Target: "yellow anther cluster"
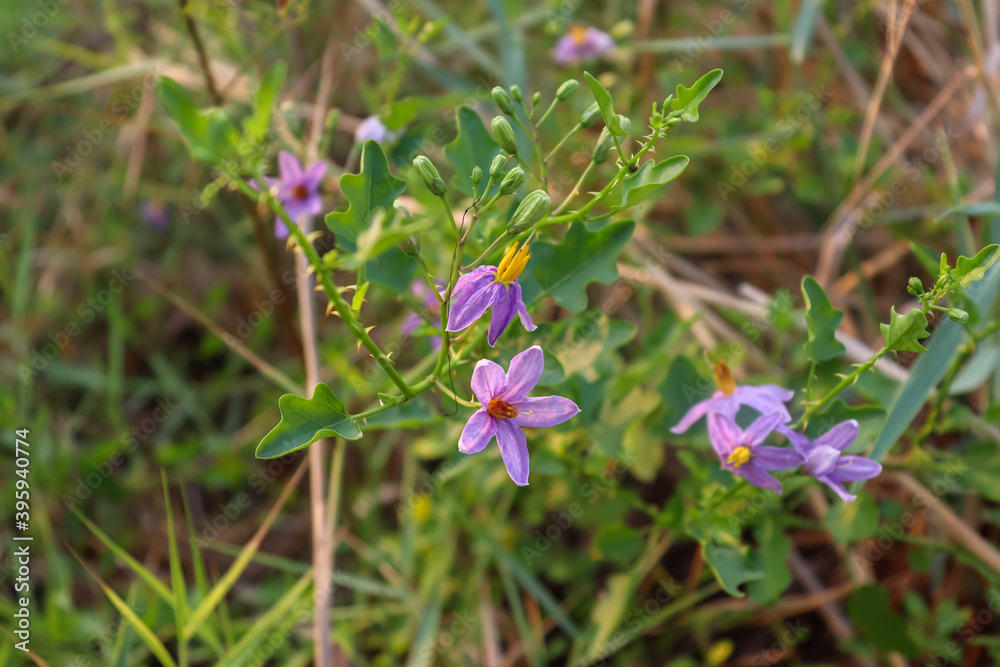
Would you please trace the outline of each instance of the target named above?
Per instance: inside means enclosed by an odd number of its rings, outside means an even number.
[[[752,454],[749,448],[745,446],[737,447],[727,458],[727,462],[733,465],[733,467],[737,469],[751,460]]]
[[[519,251],[516,242],[507,252],[500,263],[497,271],[496,282],[503,283],[509,283],[515,280],[523,271],[531,255],[528,251],[530,246],[526,243]]]

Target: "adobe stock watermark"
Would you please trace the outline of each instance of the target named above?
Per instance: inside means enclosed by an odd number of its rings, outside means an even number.
[[[703,20],[702,25],[704,29],[695,36],[688,38],[688,44],[684,51],[676,52],[672,58],[676,73],[680,73],[686,65],[689,65],[699,59],[706,50],[712,47],[714,41],[727,31],[737,18],[737,14],[728,9],[723,9],[716,18]],[[731,0],[738,12],[744,12],[750,6],[750,0]]]
[[[992,587],[989,592],[987,606],[981,608],[955,628],[953,632],[958,634],[960,643],[950,639],[942,650],[928,653],[926,667],[945,667],[949,665],[960,663],[966,647],[974,640],[977,635],[992,624],[1000,612],[1000,591]]]
[[[60,183],[83,163],[84,159],[91,155],[103,141],[112,135],[132,114],[138,107],[147,94],[154,90],[157,82],[158,70],[151,66],[146,68],[146,74],[141,83],[134,86],[126,92],[117,96],[110,105],[110,111],[114,116],[114,120],[105,117],[95,126],[82,132],[82,137],[74,144],[66,144],[65,149],[65,159],[51,162],[52,170]]]
[[[40,374],[48,367],[49,363],[57,358],[60,352],[70,344],[71,340],[80,334],[85,325],[92,323],[105,309],[135,278],[127,269],[116,269],[111,272],[112,277],[107,286],[95,295],[89,297],[76,308],[76,318],[68,322],[61,330],[48,334],[49,342],[39,349],[32,350],[28,364],[22,363],[18,365],[17,370],[22,382],[26,383]]]
[[[157,399],[149,417],[132,426],[129,431],[123,434],[120,439],[121,448],[116,450],[103,461],[91,464],[93,471],[77,477],[71,492],[62,494],[61,499],[67,508],[73,508],[91,496],[103,483],[124,466],[127,460],[126,456],[136,450],[140,444],[144,443],[156,433],[162,423],[166,421],[182,404],[176,399],[169,397],[162,397]]]
[[[252,304],[252,310],[244,317],[238,317],[234,335],[227,332],[223,334],[222,339],[232,352],[236,343],[245,343],[275,310],[279,306],[287,300],[288,294],[285,289],[276,287],[268,293],[268,298],[260,301],[254,300]],[[294,292],[296,283],[296,277],[294,271],[286,270],[281,277],[282,285]]]
[[[23,7],[26,11],[21,20],[20,30],[16,32],[10,31],[7,36],[12,49],[16,53],[38,34],[39,30],[45,28],[50,22],[68,2],[68,0],[36,0],[33,4],[25,3]]]
[[[659,580],[656,592],[643,603],[635,606],[623,617],[621,627],[605,642],[601,645],[596,653],[584,657],[576,664],[580,667],[602,665],[615,656],[617,652],[629,642],[631,635],[640,631],[644,625],[680,594],[685,586],[671,578]]]
[[[744,186],[753,175],[766,164],[781,147],[781,142],[791,137],[809,122],[816,110],[822,107],[831,95],[825,84],[810,87],[810,96],[806,101],[777,121],[774,128],[778,136],[754,143],[748,150],[748,159],[738,164],[732,164],[730,178],[725,181],[717,181],[716,186],[722,201],[726,202],[732,194]]]

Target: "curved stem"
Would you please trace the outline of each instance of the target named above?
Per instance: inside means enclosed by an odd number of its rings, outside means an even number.
[[[580,177],[572,190],[569,194],[552,213],[554,216],[559,214],[579,192],[585,179],[596,164],[592,158],[591,160]]]
[[[477,259],[467,266],[463,267],[463,271],[468,271],[474,268],[486,258],[490,253],[494,251],[497,246],[510,235],[506,231],[498,237],[491,244]]]

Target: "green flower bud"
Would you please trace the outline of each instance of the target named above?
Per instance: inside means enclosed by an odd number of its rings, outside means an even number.
[[[522,168],[518,166],[510,170],[504,177],[500,184],[499,193],[502,195],[508,195],[512,193],[523,184],[525,178],[525,174]]]
[[[916,297],[922,295],[924,291],[922,283],[920,279],[916,277],[911,277],[908,282],[907,290],[911,295]]]
[[[510,97],[505,89],[499,86],[497,86],[492,89],[491,94],[495,103],[503,113],[509,114],[513,114],[514,110],[513,104]]]
[[[600,108],[596,101],[594,102],[582,113],[579,120],[579,124],[583,127],[588,127],[594,124],[601,116]]]
[[[950,320],[960,323],[967,323],[969,319],[969,313],[959,308],[950,308],[946,311]]]
[[[557,90],[556,99],[561,102],[565,101],[571,97],[579,87],[579,81],[574,79],[569,79],[561,84]]]
[[[447,188],[438,171],[431,161],[424,156],[421,155],[413,160],[413,165],[429,190],[437,196],[442,196],[446,193]]]
[[[474,185],[478,185],[481,181],[483,176],[483,172],[481,168],[477,164],[472,171],[471,178]]]
[[[414,257],[418,257],[421,247],[419,234],[410,236],[399,244],[400,249],[406,254]]]
[[[617,117],[620,126],[623,132],[623,136],[627,136],[629,134],[631,127],[631,120],[627,117],[619,114]]]
[[[519,103],[523,103],[523,96],[520,87],[516,85],[512,85],[510,88],[510,94],[514,101]]]
[[[532,107],[536,106],[541,102],[542,96],[540,91],[533,93],[532,102]]]
[[[598,140],[595,145],[593,151],[593,159],[596,164],[600,164],[606,161],[614,145],[613,139],[607,128],[603,128]]]
[[[507,119],[501,116],[497,116],[491,122],[494,137],[499,145],[506,151],[512,155],[516,155],[518,152],[517,144],[513,129]]]
[[[490,176],[495,179],[500,177],[504,172],[507,160],[507,156],[503,154],[497,154],[493,159],[489,171]]]
[[[548,216],[550,211],[550,197],[544,190],[535,190],[527,195],[516,210],[506,226],[508,234],[515,235],[533,226]]]

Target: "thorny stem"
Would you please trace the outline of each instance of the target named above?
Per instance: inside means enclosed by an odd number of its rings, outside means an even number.
[[[579,192],[585,179],[590,173],[596,164],[592,158],[591,160],[578,180],[574,187],[569,194],[557,208],[553,211],[552,215],[558,215]]]

